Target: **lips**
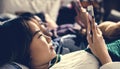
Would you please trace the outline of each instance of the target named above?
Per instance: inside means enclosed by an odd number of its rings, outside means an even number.
[[[54,46],[50,46],[50,49],[53,50],[54,48]]]

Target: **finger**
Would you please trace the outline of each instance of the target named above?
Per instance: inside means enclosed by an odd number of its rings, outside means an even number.
[[[87,34],[89,35],[91,31],[90,24],[90,22],[87,22]]]
[[[94,35],[102,35],[102,33],[100,29],[99,29],[97,24],[95,23],[95,19],[92,19],[93,23],[93,25],[92,26],[94,27],[92,27],[93,31]]]
[[[102,31],[97,27],[99,26],[96,26],[97,32],[99,35],[102,35]]]
[[[75,9],[78,16],[80,13],[80,12],[76,6],[75,5]]]
[[[78,16],[77,17],[76,15],[75,20],[82,28],[85,28],[86,27],[84,23],[82,22]]]
[[[87,35],[87,40],[90,46],[91,44],[92,46],[92,38],[90,33],[88,34]]]
[[[86,9],[84,9],[80,1],[78,0],[76,0],[78,1],[74,3],[76,3],[76,8],[78,11],[79,12],[86,12]]]
[[[81,10],[81,5],[79,0],[74,0],[76,1],[72,1],[72,3],[75,9],[77,14],[80,14]]]
[[[90,19],[89,16],[85,17],[87,18],[87,29],[88,33],[87,31],[88,35],[91,31]],[[86,14],[88,15],[88,13]]]
[[[78,3],[81,8],[82,6],[82,5],[80,1],[81,0],[77,0]]]
[[[81,11],[82,6],[80,1],[78,0],[76,1],[78,2],[76,2],[78,6],[78,10]]]
[[[88,48],[90,48],[89,44],[87,47]]]
[[[90,32],[91,32],[90,23],[88,19],[87,24],[87,39],[89,44],[91,45],[93,41],[92,40],[93,37],[92,36]]]

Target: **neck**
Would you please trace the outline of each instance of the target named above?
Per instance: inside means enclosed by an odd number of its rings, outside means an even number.
[[[37,66],[33,66],[32,69],[48,69],[49,68],[49,64],[48,63],[43,65]]]

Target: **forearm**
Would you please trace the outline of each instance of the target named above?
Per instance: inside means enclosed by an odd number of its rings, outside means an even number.
[[[102,54],[102,56],[98,57],[98,58],[102,64],[103,65],[107,63],[112,62],[112,60],[109,54],[107,53],[109,52]]]

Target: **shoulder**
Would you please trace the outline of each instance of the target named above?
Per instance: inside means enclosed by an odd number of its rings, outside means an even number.
[[[53,69],[98,69],[99,67],[99,63],[95,57],[91,54],[83,50],[79,51],[78,51],[63,55],[62,57],[61,55],[61,61],[53,66],[53,67],[50,68]]]
[[[108,63],[102,66],[100,69],[120,69],[120,62],[112,62]]]
[[[1,67],[0,68],[1,69],[29,69],[29,68],[21,64],[14,62],[10,62],[12,63],[8,63],[4,65]]]

